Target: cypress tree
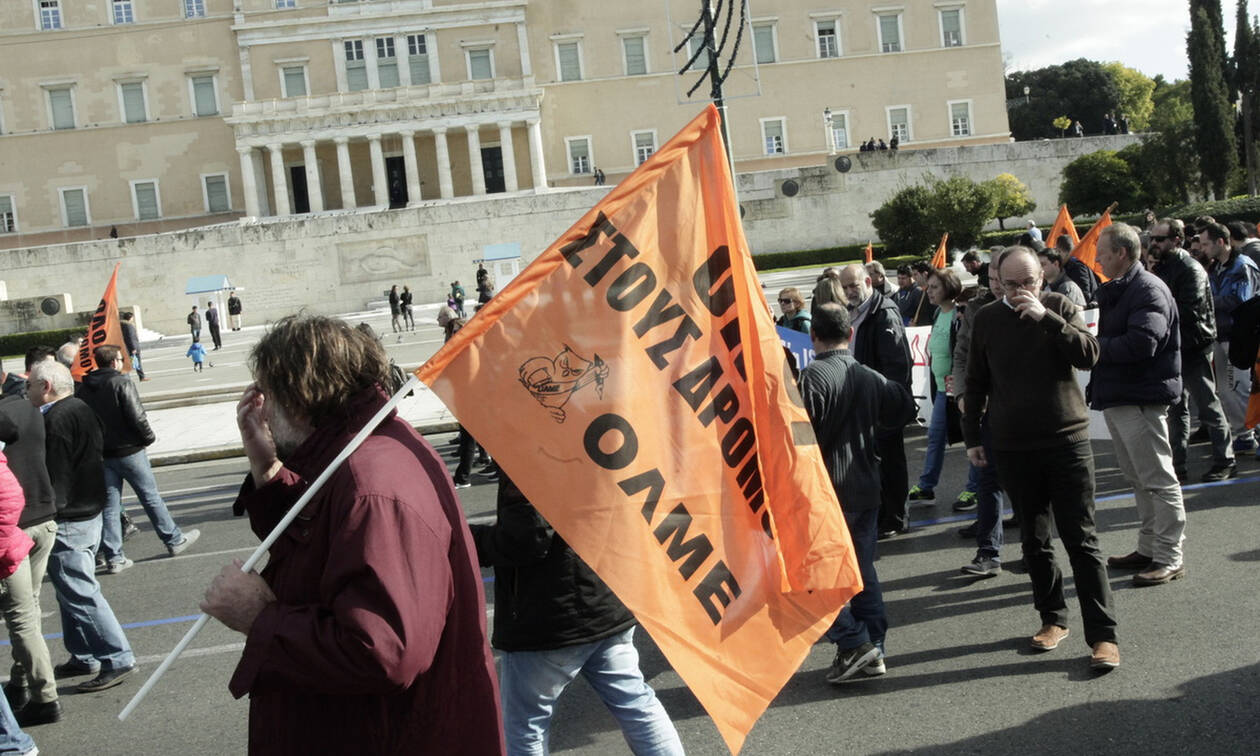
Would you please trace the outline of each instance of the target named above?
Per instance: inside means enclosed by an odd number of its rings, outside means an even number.
[[[1235,117],[1230,105],[1222,57],[1218,52],[1223,50],[1222,30],[1219,24],[1213,26],[1208,10],[1202,7],[1193,8],[1187,44],[1190,67],[1191,96],[1195,117],[1196,142],[1203,179],[1217,200],[1228,196],[1228,185],[1230,177],[1238,165],[1238,155],[1234,129]],[[1219,1],[1216,5],[1219,20]],[[1208,2],[1191,4],[1213,4]]]

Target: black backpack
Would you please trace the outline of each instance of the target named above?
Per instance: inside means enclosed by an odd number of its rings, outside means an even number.
[[[1256,364],[1257,354],[1260,350],[1260,296],[1256,296],[1237,307],[1233,313],[1233,325],[1229,335],[1229,362],[1235,367],[1241,370],[1249,370]]]

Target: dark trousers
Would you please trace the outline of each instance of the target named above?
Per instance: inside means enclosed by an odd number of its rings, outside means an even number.
[[[1208,429],[1213,455],[1213,464],[1217,466],[1226,465],[1235,462],[1229,422],[1224,413],[1217,391],[1212,369],[1210,349],[1181,351],[1183,391],[1179,401],[1171,406],[1168,415],[1169,436],[1172,447],[1174,470],[1184,476],[1186,470],[1190,417],[1189,402],[1193,401],[1198,412],[1200,424]]]
[[[881,503],[878,516],[880,532],[903,531],[909,528],[909,509],[907,497],[909,489],[908,471],[904,445],[904,429],[898,430],[878,435],[876,439],[877,452],[880,462]]]
[[[879,580],[875,567],[878,511],[873,509],[854,511],[844,511],[844,518],[849,529],[864,587],[841,611],[826,634],[827,639],[836,644],[839,649],[845,650],[855,648],[868,642],[873,643],[883,650],[888,623]]]
[[[209,329],[212,341],[215,349],[221,348],[220,327],[216,324],[210,324]]]
[[[1001,487],[997,472],[997,466],[991,451],[991,435],[987,415],[981,420],[981,441],[990,463],[986,466],[977,468],[977,512],[976,531],[978,556],[999,561],[1001,549],[1004,544],[1004,535],[1002,521],[1002,506]]]
[[[459,460],[453,478],[456,483],[464,483],[468,482],[477,447],[475,439],[461,425],[457,439]]]
[[[1033,585],[1034,603],[1043,623],[1067,627],[1068,613],[1064,596],[1062,573],[1056,563],[1051,538],[1051,525],[1056,525],[1071,565],[1085,630],[1085,640],[1091,646],[1102,641],[1116,642],[1116,617],[1106,569],[1096,538],[1094,516],[1094,459],[1088,440],[1052,448],[1017,452],[993,450],[999,478],[1020,519],[1023,558]]]

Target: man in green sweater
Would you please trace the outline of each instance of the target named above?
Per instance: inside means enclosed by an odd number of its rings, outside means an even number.
[[[987,414],[992,452],[1001,483],[1020,518],[1022,550],[1043,627],[1030,639],[1033,648],[1048,652],[1069,635],[1062,577],[1051,543],[1051,524],[1056,525],[1072,567],[1093,668],[1102,671],[1119,666],[1114,605],[1094,524],[1094,462],[1088,434],[1089,421],[1085,400],[1075,376],[1075,369],[1091,369],[1099,357],[1099,343],[1086,328],[1079,309],[1060,294],[1042,294],[1043,274],[1036,254],[1028,248],[1012,247],[1004,251],[997,261],[1004,298],[981,309],[974,322],[963,406],[963,429],[969,460],[978,467],[989,464],[981,438],[981,414]]]

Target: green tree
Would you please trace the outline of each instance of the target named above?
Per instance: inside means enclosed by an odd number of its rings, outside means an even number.
[[[873,225],[891,255],[909,254],[920,255],[938,241],[939,235],[929,224],[928,204],[930,196],[930,190],[921,184],[916,184],[901,189],[871,214]]]
[[[994,199],[994,214],[999,223],[1000,229],[1005,230],[1004,219],[1010,217],[1017,217],[1026,215],[1036,209],[1036,203],[1032,198],[1027,186],[1010,173],[1002,173],[987,183]]]
[[[1237,167],[1238,157],[1234,129],[1234,116],[1230,106],[1223,60],[1222,30],[1220,24],[1219,2],[1215,2],[1217,23],[1213,26],[1210,9],[1201,6],[1212,5],[1211,0],[1192,0],[1191,28],[1187,38],[1188,55],[1190,64],[1190,84],[1195,123],[1196,144],[1202,179],[1216,199],[1228,197],[1229,180]]]
[[[1143,197],[1129,164],[1114,151],[1101,150],[1081,156],[1065,166],[1059,197],[1060,204],[1067,204],[1076,214],[1100,214],[1113,202],[1118,202],[1120,211],[1133,211],[1143,209]]]
[[[1012,103],[1008,116],[1012,134],[1016,140],[1051,138],[1060,136],[1053,124],[1052,117],[1057,113],[1081,121],[1087,133],[1102,132],[1104,114],[1117,110],[1120,102],[1120,93],[1112,77],[1100,63],[1083,58],[1031,71],[1016,72],[1006,76],[1006,93],[1008,101]],[[1026,85],[1029,89],[1029,103],[1024,105],[1023,89]]]
[[[1240,162],[1248,168],[1248,193],[1255,193],[1255,170],[1260,159],[1255,148],[1254,137],[1256,129],[1260,129],[1260,86],[1260,62],[1257,58],[1260,53],[1260,30],[1248,14],[1248,0],[1237,0],[1235,42],[1232,64],[1233,87],[1237,90],[1242,115],[1238,120],[1236,135],[1240,151]]]
[[[1126,117],[1131,132],[1141,132],[1147,130],[1154,105],[1151,96],[1155,86],[1154,81],[1135,69],[1129,68],[1118,62],[1103,63],[1103,68],[1111,78],[1116,87],[1119,95],[1115,110],[1117,119],[1121,113]]]
[[[949,232],[951,245],[965,248],[975,243],[988,220],[996,217],[996,199],[989,183],[981,184],[965,176],[954,176],[947,179],[928,178],[930,193],[927,203],[928,221],[936,237]]]
[[[1059,136],[1064,138],[1066,129],[1070,127],[1072,123],[1072,119],[1066,116],[1058,116],[1051,122],[1054,127],[1060,131]]]
[[[1151,201],[1151,206],[1188,203],[1193,188],[1200,184],[1196,151],[1194,115],[1190,97],[1190,83],[1184,80],[1169,84],[1158,76],[1155,81],[1156,88],[1152,96],[1155,104],[1149,131],[1151,135],[1142,143],[1142,165],[1135,175],[1144,186],[1159,198]]]

